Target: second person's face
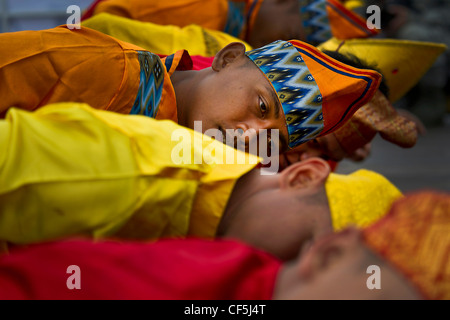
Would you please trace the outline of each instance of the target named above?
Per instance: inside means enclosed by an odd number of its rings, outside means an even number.
[[[209,129],[216,129],[226,138],[228,129],[232,132],[243,132],[247,143],[254,141],[265,129],[268,136],[264,136],[269,145],[274,130],[278,130],[279,141],[273,141],[279,144],[280,150],[286,150],[288,143],[288,133],[284,113],[275,91],[267,78],[247,57],[243,56],[240,60],[227,65],[218,72],[212,73],[198,84],[198,89],[191,98],[192,107],[190,109],[187,119],[189,127],[194,128],[194,121],[201,121],[203,134]]]

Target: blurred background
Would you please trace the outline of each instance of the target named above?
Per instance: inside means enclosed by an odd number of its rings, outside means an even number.
[[[91,4],[92,0],[0,0],[0,32],[11,32],[25,30],[39,30],[52,28],[58,25],[65,24],[70,15],[66,13],[67,9],[70,5],[78,5],[83,10]]]
[[[446,51],[418,84],[400,101],[394,107],[408,111],[419,118],[427,131],[420,137],[416,146],[410,149],[403,149],[376,137],[372,144],[372,151],[370,156],[362,162],[343,161],[337,168],[337,173],[349,173],[362,168],[373,170],[385,176],[404,192],[427,189],[440,190],[450,192],[450,51]],[[380,37],[444,43],[450,48],[450,0],[354,0],[361,4],[353,9],[363,16],[368,16],[365,9],[370,5],[378,5],[381,9],[382,27]],[[70,15],[66,11],[70,5],[77,5],[84,11],[94,0],[0,0],[0,32],[12,32],[24,30],[37,30],[51,28],[66,23]]]
[[[360,163],[345,161],[339,165],[338,172],[348,173],[361,168],[371,169],[384,175],[388,178],[403,191],[407,192],[422,189],[434,189],[446,191],[450,191],[450,50],[441,55],[434,65],[415,87],[402,99],[395,104],[396,109],[404,109],[410,112],[421,120],[426,130],[425,134],[419,137],[418,143],[412,149],[403,149],[387,142],[377,136],[373,142],[371,155],[364,161]],[[443,43],[450,47],[450,0],[365,0],[365,4],[356,11],[363,16],[368,16],[365,11],[368,5],[378,5],[381,9],[381,33],[379,37]]]

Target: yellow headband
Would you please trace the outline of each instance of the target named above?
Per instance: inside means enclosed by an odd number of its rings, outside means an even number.
[[[334,231],[339,231],[349,226],[366,227],[384,215],[395,201],[403,196],[403,195],[391,182],[381,175],[372,171],[362,169],[347,175],[331,173],[325,185],[329,203]]]

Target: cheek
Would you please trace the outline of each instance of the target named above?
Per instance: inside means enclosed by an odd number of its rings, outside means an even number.
[[[226,123],[230,121],[242,121],[247,118],[251,111],[250,108],[249,96],[242,87],[237,87],[229,86],[224,89],[222,94],[215,96],[210,100],[208,101],[209,107],[209,111],[217,116],[218,116],[218,120],[224,121]]]
[[[207,123],[214,122],[212,123],[217,123],[222,117],[228,113],[228,109],[231,103],[226,94],[225,94],[229,89],[225,87],[219,90],[220,84],[216,84],[202,88],[201,94],[197,95],[192,102],[190,110],[191,117],[193,121],[201,121]]]

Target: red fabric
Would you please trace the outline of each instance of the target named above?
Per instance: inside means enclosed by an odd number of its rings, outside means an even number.
[[[97,5],[104,0],[94,0],[94,1],[86,10],[82,15],[81,20],[82,21],[83,21],[91,17],[92,17],[93,14]]]
[[[196,55],[192,56],[190,56],[190,60],[191,60],[193,65],[189,68],[183,69],[186,70],[201,70],[212,66],[212,63],[214,59],[214,57],[207,57]],[[166,58],[167,56],[168,55],[158,54],[158,56],[162,59]],[[176,69],[179,70],[179,68]]]
[[[94,243],[86,240],[72,240],[34,245],[24,248],[15,248],[8,254],[0,256],[0,300],[23,299],[44,300],[53,299],[60,300],[75,299],[94,300],[103,299],[126,300],[130,299],[165,300],[223,300],[246,299],[268,300],[272,297],[274,282],[280,266],[280,261],[267,254],[234,241],[189,239],[164,240],[154,243],[132,242],[127,243],[108,241]],[[67,268],[72,265],[77,265],[80,269],[81,290],[69,290],[66,284],[72,272],[67,273]]]
[[[327,160],[328,163],[330,167],[331,171],[332,172],[336,172],[337,168],[339,163],[333,160]]]
[[[212,63],[214,59],[214,57],[205,57],[197,55],[198,56],[191,56],[193,63],[193,70],[199,70],[207,68],[212,66]]]

